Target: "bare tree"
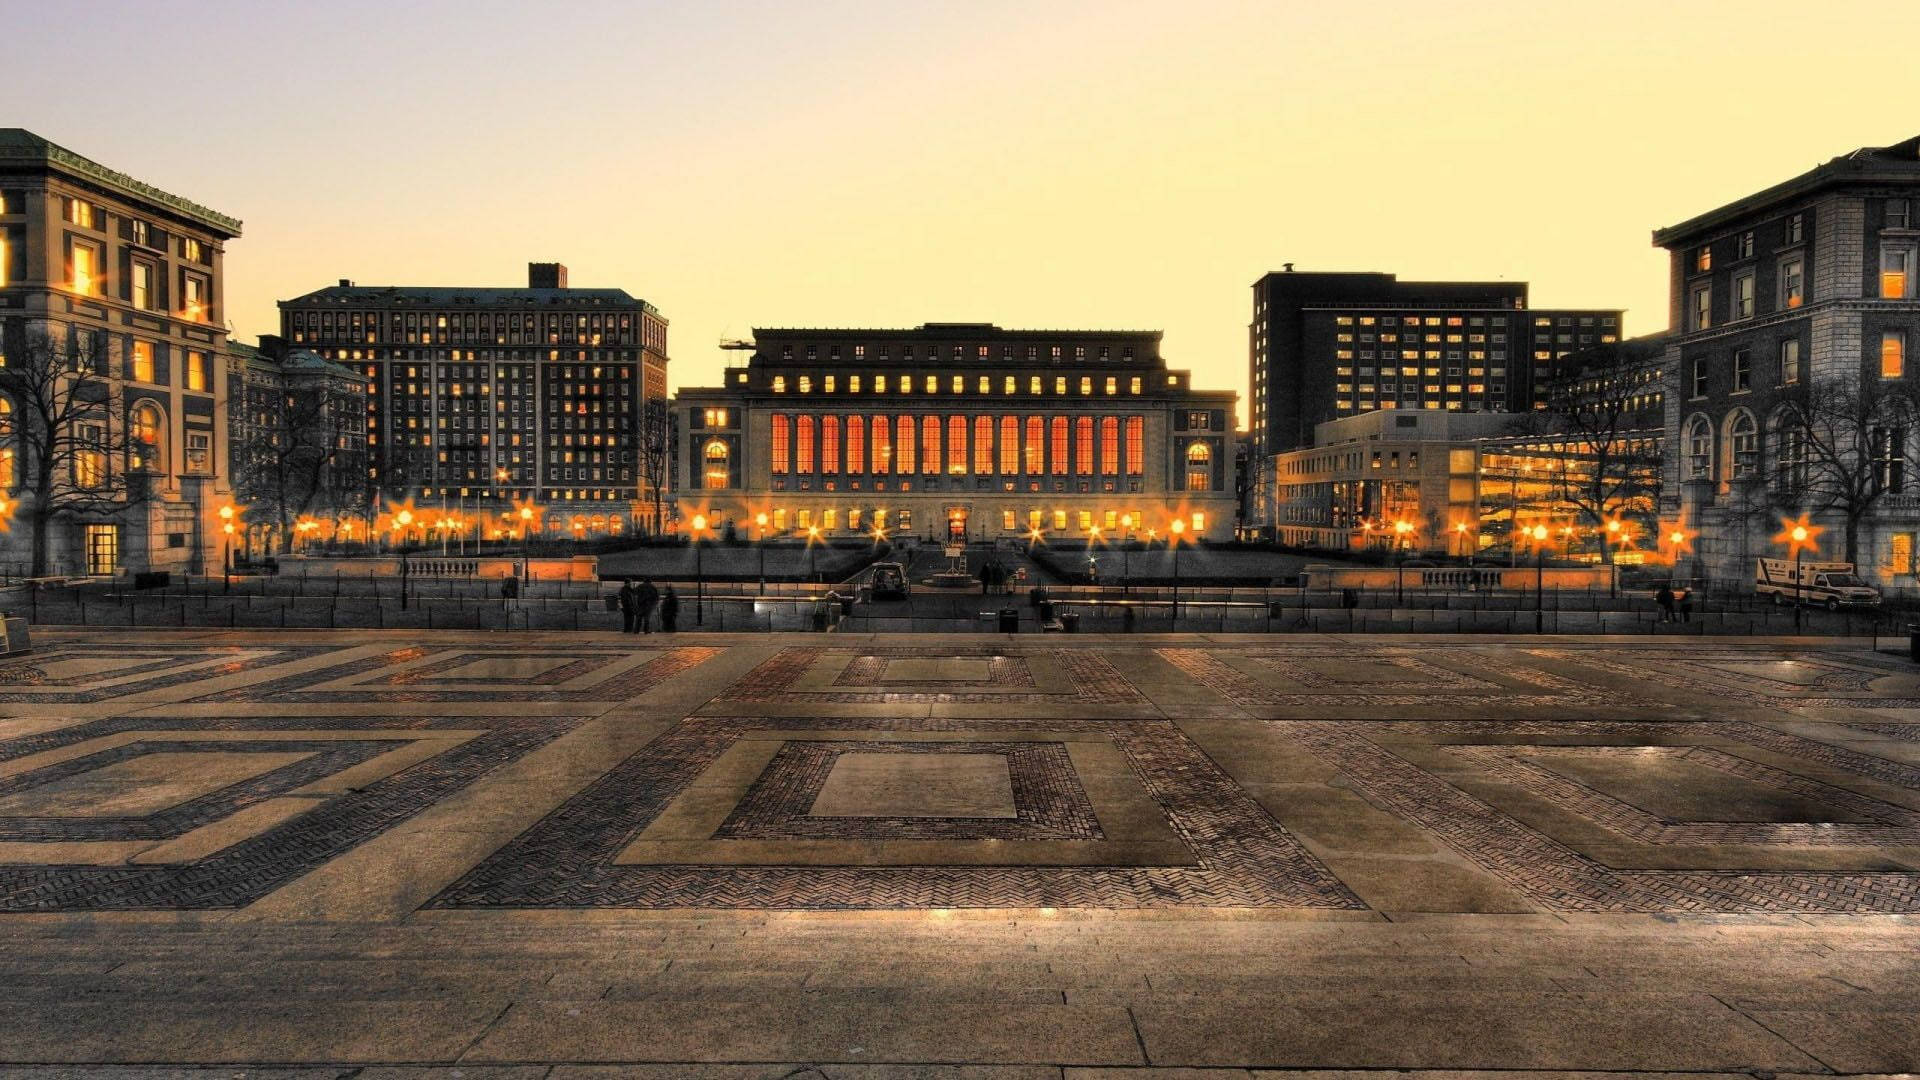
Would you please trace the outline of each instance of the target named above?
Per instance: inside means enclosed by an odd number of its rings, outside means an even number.
[[[1661,486],[1661,431],[1649,429],[1641,409],[1634,408],[1634,399],[1665,387],[1665,375],[1632,382],[1626,377],[1635,369],[1625,363],[1625,355],[1616,347],[1607,359],[1601,360],[1589,385],[1558,396],[1546,410],[1537,410],[1518,419],[1516,432],[1542,448],[1551,467],[1546,485],[1557,503],[1571,508],[1581,522],[1598,531],[1602,560],[1612,562],[1617,545],[1606,541],[1605,522],[1618,515],[1640,518],[1644,529],[1652,529]]]
[[[0,370],[0,391],[10,407],[0,415],[0,440],[14,448],[31,530],[31,575],[44,577],[50,570],[50,536],[54,520],[76,516],[118,517],[147,500],[151,486],[142,449],[131,442],[125,403],[115,383],[108,378],[107,335],[82,328],[62,327],[66,334],[60,338],[39,327],[29,327]]]
[[[1859,527],[1885,495],[1902,489],[1916,414],[1914,402],[1896,386],[1871,378],[1820,381],[1784,397],[1771,423],[1772,485],[1776,509],[1796,508],[1842,518],[1846,560],[1858,563]]]
[[[366,462],[363,452],[357,450],[347,410],[357,404],[353,398],[330,391],[323,383],[274,389],[258,403],[265,407],[259,423],[250,425],[236,450],[234,488],[243,500],[264,511],[282,543],[288,541],[297,519],[315,513],[333,514],[356,509],[365,493]]]
[[[666,401],[649,399],[644,405],[641,418],[638,459],[643,494],[650,492],[654,510],[652,530],[656,535],[664,531],[663,503],[665,490],[670,486],[671,446]]]

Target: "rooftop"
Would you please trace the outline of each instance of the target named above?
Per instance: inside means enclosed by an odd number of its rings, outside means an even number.
[[[282,307],[314,303],[362,304],[371,306],[412,305],[430,307],[627,306],[640,307],[657,316],[659,312],[650,304],[619,288],[558,288],[435,286],[366,286],[344,284],[326,287],[279,303]]]
[[[160,206],[227,237],[239,237],[242,227],[241,221],[111,169],[22,128],[0,128],[0,168],[17,163],[43,164],[104,186],[126,197]]]
[[[1672,226],[1653,231],[1653,245],[1659,247],[1671,247],[1685,242],[1694,235],[1787,200],[1798,198],[1826,187],[1843,183],[1920,183],[1920,136],[1914,136],[1889,146],[1860,148],[1835,158],[1802,174]]]

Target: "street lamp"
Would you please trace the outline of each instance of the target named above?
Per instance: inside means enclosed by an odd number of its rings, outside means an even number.
[[[708,520],[704,514],[696,514],[691,520],[690,541],[694,549],[696,560],[696,625],[704,625],[704,585],[700,539],[708,524]]]
[[[1775,542],[1788,544],[1793,562],[1795,632],[1800,632],[1802,622],[1803,590],[1801,568],[1802,553],[1807,549],[1816,547],[1815,538],[1824,528],[1811,523],[1809,514],[1804,513],[1797,519],[1782,518],[1783,531],[1774,538]]]
[[[1173,573],[1172,616],[1170,627],[1177,625],[1179,610],[1179,541],[1186,529],[1186,522],[1180,518],[1174,518],[1169,527],[1169,545],[1172,550]]]
[[[1536,556],[1536,633],[1543,633],[1544,587],[1544,555],[1550,532],[1545,524],[1537,524],[1529,528],[1523,527],[1522,531],[1534,544]]]
[[[1098,584],[1098,567],[1097,558],[1094,552],[1095,545],[1102,543],[1102,528],[1097,525],[1091,525],[1089,529],[1087,561],[1088,565],[1090,584]]]
[[[766,561],[765,535],[769,520],[768,514],[763,511],[756,514],[755,523],[757,527],[756,543],[759,553],[759,591],[762,596],[765,592],[766,578],[765,559]]]
[[[813,584],[813,580],[817,575],[817,559],[815,546],[820,536],[820,530],[818,526],[809,526],[806,544],[808,556],[808,578],[809,584]]]
[[[1393,531],[1395,535],[1394,543],[1396,555],[1396,606],[1402,602],[1404,590],[1404,568],[1409,538],[1415,527],[1413,523],[1404,519],[1397,519],[1393,524]]]
[[[235,505],[228,504],[220,507],[217,512],[222,522],[223,539],[223,592],[230,592],[231,582],[231,543],[236,530],[235,520],[238,514]]]

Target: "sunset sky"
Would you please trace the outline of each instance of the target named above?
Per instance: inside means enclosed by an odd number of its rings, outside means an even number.
[[[1920,131],[1911,53],[1920,6],[1901,3],[1561,3],[893,2],[683,3],[106,3],[54,19],[45,0],[0,0],[8,41],[0,78],[0,124],[23,126],[103,163],[245,220],[245,236],[228,247],[228,317],[243,340],[278,327],[274,302],[349,277],[362,284],[519,285],[529,259],[568,263],[573,285],[626,287],[667,314],[675,385],[711,383],[728,356],[715,343],[756,326],[909,326],[925,321],[990,321],[1009,327],[1164,329],[1166,355],[1205,385],[1245,389],[1249,283],[1270,268],[1387,270],[1408,278],[1527,279],[1537,306],[1623,306],[1634,335],[1665,326],[1664,267],[1648,233],[1862,145],[1885,145]]]

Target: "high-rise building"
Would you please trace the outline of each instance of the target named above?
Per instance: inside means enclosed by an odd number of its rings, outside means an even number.
[[[225,502],[226,408],[216,366],[226,347],[223,245],[241,234],[240,221],[118,172],[22,129],[0,127],[0,364],[0,500],[17,526],[0,536],[0,557],[16,572],[30,572],[36,519],[44,510],[46,573],[199,572],[220,555],[217,512]]]
[[[1007,330],[988,324],[930,323],[911,329],[758,329],[747,364],[726,369],[720,386],[681,390],[674,400],[680,524],[702,515],[714,530],[741,538],[901,534],[964,541],[1029,535],[1075,539],[1166,536],[1174,523],[1191,539],[1228,539],[1234,531],[1235,393],[1193,389],[1187,373],[1165,365],[1158,331]]]
[[[1388,273],[1297,272],[1287,269],[1267,274],[1253,284],[1253,317],[1249,327],[1251,437],[1257,470],[1252,500],[1256,516],[1271,511],[1273,455],[1311,445],[1317,424],[1379,408],[1474,412],[1528,410],[1544,404],[1540,390],[1558,360],[1582,348],[1618,340],[1622,322],[1620,310],[1530,310],[1525,282],[1403,282]]]
[[[1916,452],[1916,391],[1920,384],[1920,194],[1920,136],[1889,146],[1857,149],[1791,179],[1653,233],[1654,244],[1670,252],[1670,331],[1663,358],[1677,385],[1666,397],[1668,511],[1683,514],[1700,530],[1693,567],[1709,578],[1750,580],[1755,557],[1787,553],[1773,541],[1782,517],[1810,513],[1829,530],[1820,540],[1820,558],[1850,559],[1888,591],[1916,592],[1915,538],[1920,536],[1920,493],[1908,467]]]
[[[668,322],[654,306],[617,288],[572,288],[560,263],[532,263],[527,288],[361,286],[347,281],[280,303],[283,336],[290,348],[312,350],[369,377],[367,442],[373,485],[385,497],[498,514],[517,499],[541,505],[547,531],[562,535],[605,535],[658,529],[642,456],[649,419],[665,416]]]

